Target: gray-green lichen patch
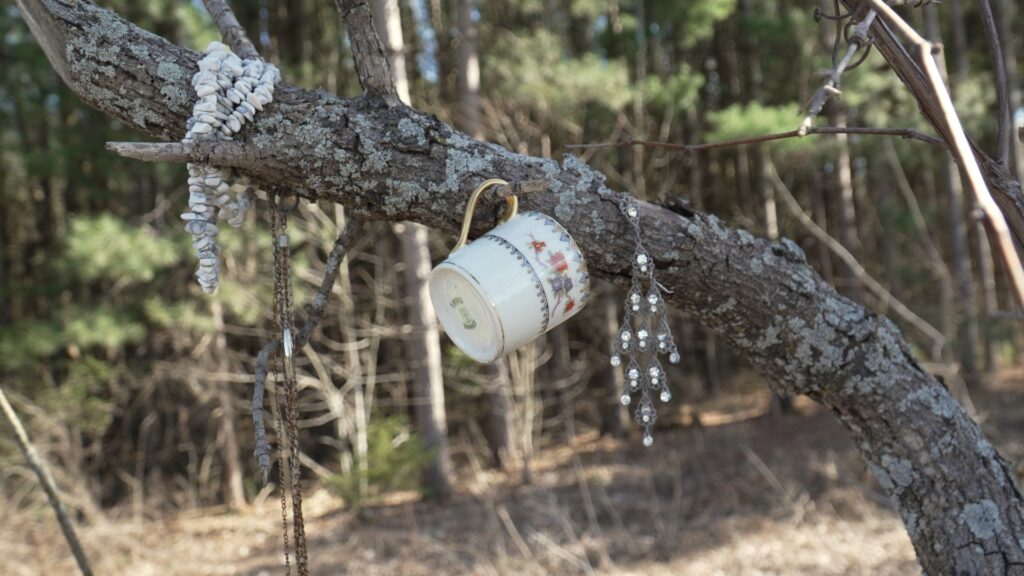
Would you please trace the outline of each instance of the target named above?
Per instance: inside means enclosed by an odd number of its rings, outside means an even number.
[[[958,413],[958,408],[955,402],[952,398],[945,390],[941,389],[936,384],[932,386],[923,386],[915,390],[909,394],[900,402],[899,406],[901,410],[906,411],[910,410],[917,404],[923,405],[933,414],[939,417],[947,419],[951,419]]]
[[[887,454],[882,456],[881,463],[893,486],[893,492],[897,495],[904,489],[910,486],[913,482],[916,476],[912,463],[908,460],[901,458],[897,458]]]
[[[969,528],[974,537],[980,540],[985,540],[993,537],[996,533],[1004,529],[998,508],[994,502],[988,499],[984,499],[979,501],[968,503],[958,516],[958,520]]]

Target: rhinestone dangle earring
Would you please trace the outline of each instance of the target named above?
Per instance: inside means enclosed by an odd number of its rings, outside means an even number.
[[[670,329],[666,308],[662,300],[661,289],[655,274],[655,264],[642,242],[639,209],[632,196],[624,195],[619,204],[621,211],[633,228],[635,240],[635,249],[632,262],[632,277],[631,286],[626,298],[624,315],[620,327],[617,347],[610,360],[612,367],[623,367],[626,381],[620,400],[625,407],[631,404],[633,394],[639,393],[639,398],[634,414],[635,421],[644,428],[643,444],[649,448],[654,442],[652,432],[657,416],[652,396],[656,394],[662,402],[669,402],[672,396],[667,383],[665,371],[658,357],[666,355],[670,363],[677,364],[681,358]]]

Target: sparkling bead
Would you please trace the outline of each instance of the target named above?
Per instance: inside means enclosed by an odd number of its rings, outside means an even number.
[[[678,352],[672,352],[669,358],[669,361],[674,364],[678,364],[680,360],[680,356]]]
[[[641,267],[640,265],[640,271],[644,273],[645,273],[648,271],[648,267],[646,265],[642,265]]]
[[[630,205],[627,209],[627,215],[631,218],[636,218],[638,214],[638,211],[636,207],[632,205]]]
[[[648,344],[646,340],[640,340],[638,343],[638,348],[641,350],[646,350]]]
[[[666,402],[666,403],[670,401],[672,397],[671,393],[667,390],[663,390],[660,395],[660,399],[662,402]]]
[[[668,335],[667,333],[663,332],[657,334],[657,339],[660,341],[664,341],[667,339]]]
[[[630,380],[630,385],[632,389],[637,389],[639,386],[639,381],[637,380]]]
[[[640,329],[637,334],[637,335],[640,340],[644,340],[648,338],[649,334],[649,332],[645,329]]]
[[[649,258],[646,254],[642,253],[641,253],[636,256],[636,262],[642,266],[648,264],[649,260]]]
[[[656,386],[657,385],[660,383],[660,379],[657,377],[653,377],[649,379],[651,384]]]
[[[634,312],[639,312],[641,308],[639,304],[634,304],[632,305],[631,306],[631,310]]]
[[[648,295],[647,300],[650,305],[655,305],[658,303],[659,299],[657,295],[652,293]]]
[[[611,356],[610,361],[611,366],[616,367],[620,366],[621,364],[621,357],[617,354],[615,354]]]
[[[627,330],[623,330],[620,335],[620,339],[624,342],[628,342],[632,339],[632,334]]]
[[[661,371],[659,367],[657,366],[651,366],[648,371],[648,374],[653,377],[655,377],[659,375]]]
[[[667,350],[667,344],[663,341],[658,343],[658,348],[660,351],[664,351]]]
[[[642,422],[645,423],[649,423],[650,419],[650,416],[648,415],[643,415],[642,418]]]
[[[637,380],[639,378],[640,374],[639,370],[636,368],[630,368],[628,371],[627,375],[629,379],[633,380]]]
[[[629,341],[627,340],[625,340],[621,342],[621,346],[622,350],[628,350],[629,348]]]
[[[631,399],[629,395],[627,394],[623,394],[620,398],[620,403],[624,406],[628,406],[630,403]]]
[[[631,292],[629,296],[629,299],[631,303],[635,304],[639,304],[641,300],[641,297],[639,293],[635,292]]]
[[[654,444],[654,440],[652,435],[648,434],[644,434],[646,435],[643,438],[643,443],[645,447],[650,447]]]

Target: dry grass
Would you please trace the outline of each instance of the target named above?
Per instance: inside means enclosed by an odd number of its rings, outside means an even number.
[[[643,450],[636,441],[617,442],[582,436],[574,446],[547,451],[536,459],[533,486],[517,485],[501,474],[485,472],[460,480],[460,492],[442,507],[400,495],[355,513],[321,490],[306,500],[313,574],[436,576],[454,574],[502,575],[591,574],[640,575],[796,574],[885,576],[919,573],[911,545],[897,516],[870,477],[843,430],[828,415],[802,402],[800,416],[777,418],[763,415],[743,420],[721,417],[722,425],[660,430],[656,450]],[[83,539],[101,575],[281,574],[279,509],[272,498],[236,515],[205,510],[147,523],[116,522],[84,529]],[[47,510],[0,513],[0,571],[4,574],[72,574],[73,566]],[[1020,436],[1024,373],[1002,378],[975,398],[986,428],[1009,459],[1018,462],[1024,451]],[[727,413],[720,400],[703,410]],[[739,413],[764,414],[763,410],[750,412],[748,398]]]

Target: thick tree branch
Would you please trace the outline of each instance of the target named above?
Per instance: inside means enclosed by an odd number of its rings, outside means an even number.
[[[831,409],[851,433],[865,460],[896,502],[927,573],[993,573],[1024,562],[1024,508],[1011,471],[976,425],[941,385],[918,365],[894,324],[841,297],[812,271],[799,248],[789,240],[771,244],[702,213],[680,214],[655,205],[639,203],[645,243],[657,265],[661,282],[671,289],[670,303],[690,312],[749,358],[781,394],[806,394]],[[511,182],[547,180],[550,193],[524,196],[523,208],[543,211],[558,219],[579,243],[593,275],[622,284],[627,283],[633,249],[628,226],[617,209],[621,194],[609,189],[602,175],[570,156],[563,162],[521,155],[468,137],[432,117],[404,106],[384,106],[379,98],[339,99],[321,92],[311,93],[281,83],[276,87],[274,100],[244,132],[245,143],[264,158],[260,171],[241,168],[265,189],[281,187],[315,200],[341,202],[356,219],[413,220],[455,235],[469,191],[485,177],[501,177]],[[199,56],[138,29],[88,1],[18,0],[19,7],[33,9],[33,29],[44,49],[73,91],[89,104],[146,133],[165,140],[180,140],[193,98],[188,82]],[[495,223],[482,218],[474,230],[479,233]]]
[[[396,90],[389,63],[382,44],[374,26],[372,12],[366,0],[335,0],[335,4],[340,15],[344,27],[348,35],[358,77],[365,92],[377,96],[392,106],[401,103]]]

